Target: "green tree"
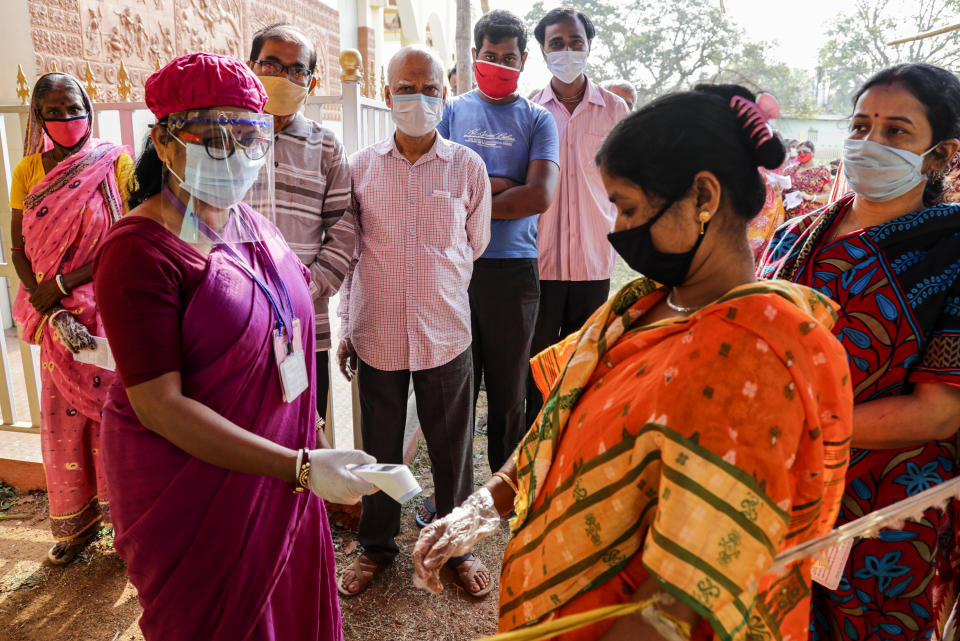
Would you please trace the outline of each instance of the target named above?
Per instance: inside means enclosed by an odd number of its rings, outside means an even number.
[[[782,62],[768,60],[767,52],[772,48],[771,44],[763,42],[747,42],[735,53],[730,61],[726,63],[709,79],[711,82],[740,84],[757,93],[764,92],[770,93],[777,97],[783,114],[798,117],[808,116],[822,111],[816,106],[816,86],[812,74],[803,70],[795,69]]]
[[[960,22],[960,0],[924,0],[912,3],[906,9],[889,0],[858,0],[853,12],[839,14],[828,31],[829,40],[819,54],[826,108],[833,113],[850,113],[851,99],[856,90],[869,75],[891,65],[906,62],[925,62],[950,69],[960,67],[960,30],[894,46],[887,45],[896,39],[925,32]]]
[[[716,0],[569,0],[563,4],[578,9],[590,17],[597,29],[588,72],[594,80],[601,81],[613,78],[626,78],[636,86],[640,103],[672,91],[688,89],[698,82],[736,82],[757,91],[767,91],[777,96],[786,114],[805,114],[814,111],[812,78],[781,63],[765,61],[765,44],[749,41],[739,26],[732,22]],[[525,18],[531,27],[547,12],[543,0],[536,3]]]

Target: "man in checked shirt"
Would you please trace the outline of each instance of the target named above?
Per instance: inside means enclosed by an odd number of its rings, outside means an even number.
[[[402,463],[408,385],[412,377],[421,427],[429,450],[439,516],[447,514],[473,492],[472,442],[474,413],[470,306],[468,292],[474,261],[484,250],[490,238],[491,189],[483,161],[474,151],[441,138],[436,131],[446,97],[443,66],[431,52],[417,47],[405,47],[389,62],[386,100],[398,130],[391,136],[351,157],[358,228],[357,258],[344,284],[340,308],[343,340],[337,353],[341,369],[348,379],[357,371],[364,450],[383,463]],[[400,529],[401,505],[381,492],[364,498],[358,538],[364,553],[340,575],[338,590],[347,597],[360,593],[381,570],[394,561],[399,549],[394,539]],[[488,570],[476,556],[468,555],[449,560],[467,591],[480,597],[494,586]]]
[[[328,349],[332,346],[328,316],[328,299],[339,291],[354,251],[355,233],[351,194],[351,173],[342,146],[331,130],[305,117],[300,111],[316,80],[313,75],[317,60],[315,47],[303,33],[288,24],[273,24],[254,34],[248,65],[259,77],[269,96],[264,110],[274,116],[275,195],[277,226],[292,249],[312,273],[310,287],[315,306],[317,411],[321,417],[326,415],[329,385]]]

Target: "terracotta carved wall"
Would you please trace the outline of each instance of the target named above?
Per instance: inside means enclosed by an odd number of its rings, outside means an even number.
[[[143,82],[156,68],[178,55],[195,51],[205,51],[234,55],[246,61],[253,33],[262,27],[275,22],[289,22],[301,28],[318,47],[319,94],[339,94],[339,33],[338,12],[317,0],[29,0],[31,29],[37,75],[57,69],[84,78],[88,62],[99,91],[97,101],[118,101],[117,83],[121,60],[128,73],[133,90],[131,100],[143,100]]]

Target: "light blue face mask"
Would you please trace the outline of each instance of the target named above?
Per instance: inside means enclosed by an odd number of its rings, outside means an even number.
[[[870,201],[881,202],[892,200],[909,192],[927,178],[921,172],[924,157],[938,145],[935,145],[922,154],[918,154],[902,149],[887,146],[869,140],[847,139],[844,143],[842,154],[844,174],[852,190],[857,194]]]
[[[266,158],[251,160],[239,149],[225,159],[214,159],[209,156],[203,145],[191,143],[183,143],[186,148],[186,163],[181,187],[198,199],[212,206],[223,209],[231,208],[241,201],[256,181]]]
[[[172,137],[186,147],[186,162],[183,177],[179,176],[171,167],[166,167],[180,182],[183,189],[190,194],[179,235],[182,240],[189,243],[196,243],[199,239],[199,232],[194,203],[196,199],[220,209],[229,209],[235,207],[244,197],[257,180],[266,158],[251,160],[239,149],[226,159],[213,159],[207,153],[203,145],[183,142],[177,136]]]

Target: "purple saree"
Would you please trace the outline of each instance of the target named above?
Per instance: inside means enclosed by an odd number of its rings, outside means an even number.
[[[104,410],[102,443],[116,530],[115,547],[127,563],[130,580],[137,589],[144,611],[140,624],[147,641],[338,641],[342,640],[332,544],[323,501],[309,493],[293,494],[290,486],[278,480],[226,470],[198,460],[142,425],[131,407],[120,381],[111,390]],[[104,321],[124,384],[130,385],[178,368],[185,394],[262,437],[291,448],[315,446],[315,397],[309,390],[288,404],[282,400],[278,371],[271,349],[272,314],[265,296],[220,247],[205,258],[152,220],[134,216],[119,223],[105,242],[96,267],[97,292],[111,300]],[[284,281],[302,327],[312,327],[313,306],[301,263],[270,227],[270,239],[262,243]],[[249,243],[239,248],[256,272],[277,291]],[[314,332],[304,332],[303,344],[313,385]],[[159,365],[144,377],[144,351],[154,354]]]

